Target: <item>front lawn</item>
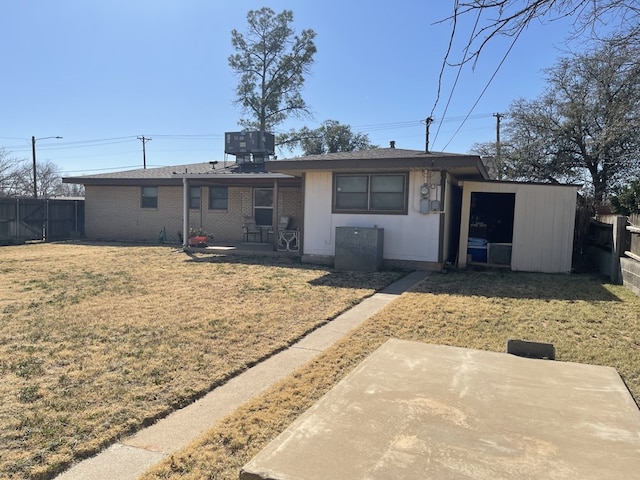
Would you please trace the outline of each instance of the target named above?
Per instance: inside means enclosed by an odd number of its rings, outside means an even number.
[[[337,272],[324,268],[278,263],[274,259],[193,255],[167,247],[86,245],[80,244],[38,244],[0,248],[0,448],[0,478],[50,478],[74,461],[90,455],[119,438],[192,401],[250,365],[274,353],[402,276],[395,272],[365,273]]]

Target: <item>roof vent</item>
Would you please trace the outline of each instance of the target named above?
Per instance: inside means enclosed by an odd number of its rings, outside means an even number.
[[[390,147],[391,149],[395,149],[395,142],[396,141],[392,140],[390,142]]]

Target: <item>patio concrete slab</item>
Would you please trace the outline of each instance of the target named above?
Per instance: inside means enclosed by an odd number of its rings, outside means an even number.
[[[291,373],[296,369],[323,351],[349,331],[383,308],[405,291],[426,277],[427,272],[412,272],[379,293],[375,294],[320,328],[316,329],[291,347],[254,366],[211,392],[201,399],[114,445],[96,456],[79,463],[56,478],[60,480],[133,480],[157,463],[186,446],[206,431],[213,427],[219,420]]]
[[[396,340],[390,340],[371,355],[247,464],[240,475],[241,480],[400,479],[408,480],[491,479],[618,479],[637,478],[640,467],[640,411],[615,369],[607,367],[522,358],[507,354]]]

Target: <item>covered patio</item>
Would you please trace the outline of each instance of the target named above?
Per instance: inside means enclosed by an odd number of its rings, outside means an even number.
[[[174,173],[173,177],[182,179],[182,244],[185,249],[203,251],[209,253],[242,253],[253,252],[261,254],[272,253],[297,255],[301,250],[302,237],[301,228],[303,224],[301,200],[291,197],[291,191],[301,191],[301,179],[286,174],[261,172],[241,173],[221,173],[215,170],[205,173]],[[202,207],[194,211],[192,191],[216,187],[244,189],[250,192],[250,196],[243,195],[238,198],[228,198],[227,214],[221,220],[228,225],[233,224],[243,224],[232,237],[221,240],[214,232],[214,238],[206,241],[206,245],[200,246],[190,241],[189,229],[195,225],[203,226]],[[193,218],[195,214],[199,214],[201,218]],[[263,195],[259,201],[258,193]]]

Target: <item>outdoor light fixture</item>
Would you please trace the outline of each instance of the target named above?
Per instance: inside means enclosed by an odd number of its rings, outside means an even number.
[[[32,147],[33,173],[33,187],[34,199],[37,199],[38,195],[37,190],[37,178],[36,176],[37,172],[36,161],[36,141],[38,140],[51,139],[55,138],[56,139],[61,139],[64,137],[58,136],[54,136],[37,138],[34,136],[31,137]]]

